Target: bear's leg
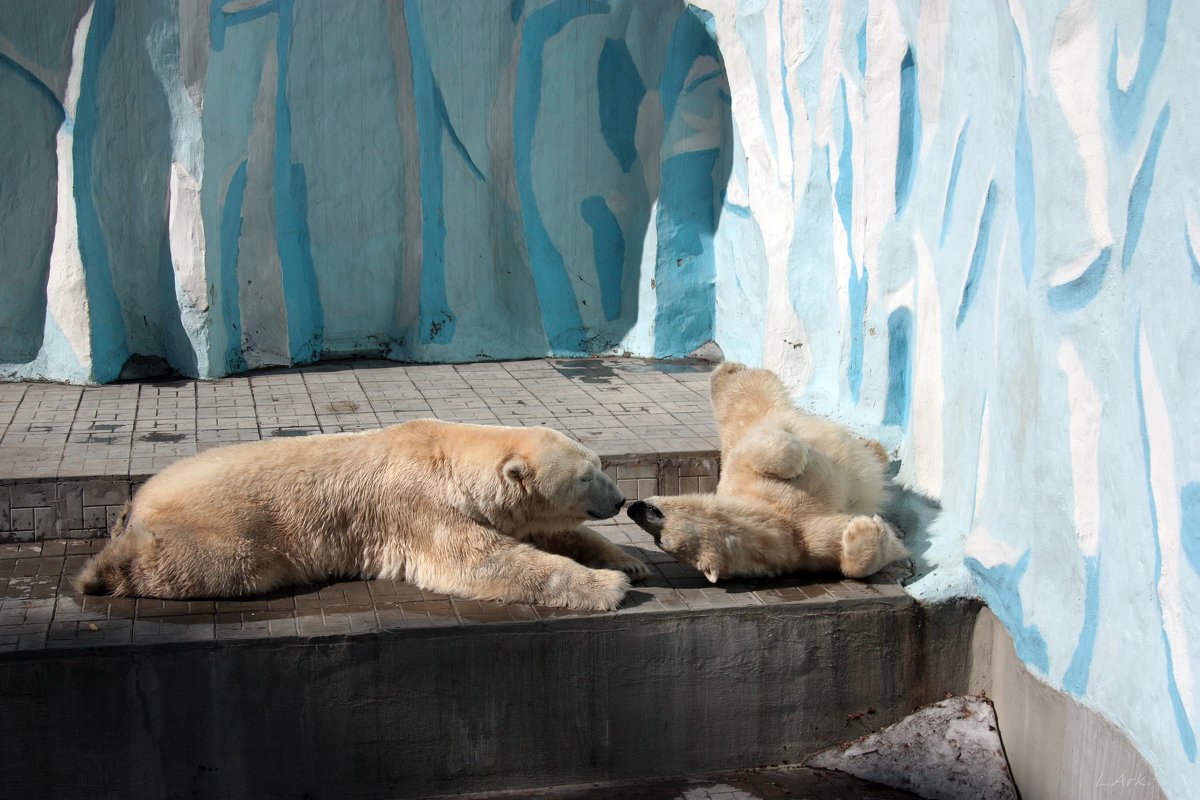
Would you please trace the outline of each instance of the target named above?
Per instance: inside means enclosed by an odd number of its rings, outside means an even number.
[[[423,589],[474,599],[596,610],[615,610],[629,588],[629,578],[621,572],[586,567],[567,557],[548,553],[482,526],[475,526],[468,530],[442,530],[428,540],[428,546],[414,550],[406,562],[406,579]]]
[[[894,561],[908,557],[909,553],[893,527],[878,516],[852,516],[842,531],[842,549],[840,571],[848,577],[857,578],[869,576]]]
[[[723,457],[729,466],[736,469],[747,469],[766,476],[782,480],[791,480],[803,474],[809,460],[809,446],[803,439],[780,425],[765,423],[752,427]]]
[[[618,570],[627,574],[634,580],[645,579],[650,573],[649,566],[593,530],[585,527],[572,530],[534,533],[529,536],[529,541],[542,550],[570,558],[586,566],[603,569]]]
[[[296,582],[293,572],[282,558],[240,538],[197,534],[185,529],[159,533],[133,523],[86,564],[74,581],[75,588],[84,593],[168,599],[189,599],[245,596],[259,594]]]

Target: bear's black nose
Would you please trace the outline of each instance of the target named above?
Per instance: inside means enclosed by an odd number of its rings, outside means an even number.
[[[628,516],[642,528],[651,534],[657,544],[660,540],[661,531],[664,517],[660,509],[648,502],[639,500],[630,505],[627,511]]]

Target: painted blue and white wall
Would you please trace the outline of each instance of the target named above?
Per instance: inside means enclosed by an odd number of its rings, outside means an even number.
[[[713,338],[715,263],[712,241],[730,164],[730,96],[709,12],[676,1],[570,0],[492,2],[263,0],[66,0],[49,5],[3,4],[0,11],[0,226],[5,290],[0,293],[0,377],[104,382],[118,377],[131,356],[157,357],[184,374],[210,377],[262,366],[309,362],[327,354],[370,353],[415,362],[622,352],[679,356]]]
[[[877,0],[666,0],[432,1],[208,0],[66,1],[45,6],[0,5],[0,371],[0,376],[106,382],[135,354],[161,357],[183,373],[206,376],[354,351],[425,362],[613,351],[676,356],[714,338],[730,357],[779,369],[805,404],[872,431],[902,458],[901,479],[942,506],[916,546],[921,576],[909,589],[925,599],[979,593],[1005,624],[1030,670],[1104,714],[1130,736],[1173,797],[1200,783],[1200,613],[1200,369],[1200,91],[1200,5],[1164,0]]]
[[[1004,623],[1029,670],[1099,711],[1122,729],[1147,758],[1170,796],[1195,797],[1200,706],[1200,339],[1200,121],[1200,4],[1157,0],[787,2],[709,3],[732,94],[735,157],[717,236],[717,340],[727,355],[781,370],[804,404],[872,431],[897,451],[904,483],[941,502],[941,510],[917,545],[921,577],[908,588],[922,598],[979,593]]]

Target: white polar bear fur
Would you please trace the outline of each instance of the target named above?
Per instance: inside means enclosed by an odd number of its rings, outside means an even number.
[[[847,428],[796,409],[779,377],[769,371],[726,361],[711,376],[711,396],[722,445],[721,477],[715,494],[649,498],[630,507],[629,516],[654,535],[662,550],[697,567],[713,582],[722,577],[772,576],[799,570],[836,570],[849,577],[862,578],[909,554],[896,532],[878,513],[888,494],[887,456],[880,444],[858,437]]]
[[[115,538],[84,566],[75,583],[79,591],[177,599],[245,596],[340,578],[403,578],[426,590],[473,598],[589,609],[613,609],[622,601],[632,577],[645,577],[649,568],[581,523],[615,515],[625,500],[592,451],[551,429],[490,426],[419,420],[376,431],[285,439],[216,448],[173,464],[149,480],[137,493],[112,531]]]

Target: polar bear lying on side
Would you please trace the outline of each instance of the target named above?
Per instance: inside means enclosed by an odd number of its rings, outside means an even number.
[[[403,578],[424,589],[466,597],[587,609],[615,609],[627,592],[630,578],[645,577],[648,567],[580,523],[614,516],[626,502],[616,485],[602,472],[597,454],[552,429],[470,425],[423,419],[372,432],[326,435],[223,447],[174,463],[142,486],[113,530],[114,539],[84,566],[74,585],[82,592],[175,599],[233,597],[261,594],[283,586],[313,584],[333,578]]]
[[[877,514],[887,496],[886,454],[878,443],[861,439],[844,427],[795,409],[781,380],[771,372],[726,361],[711,376],[711,396],[722,444],[722,471],[716,494],[654,497],[632,504],[628,516],[653,535],[662,550],[698,568],[714,583],[721,577],[772,576],[798,570],[836,570],[849,577],[864,577],[909,554],[894,529]]]

